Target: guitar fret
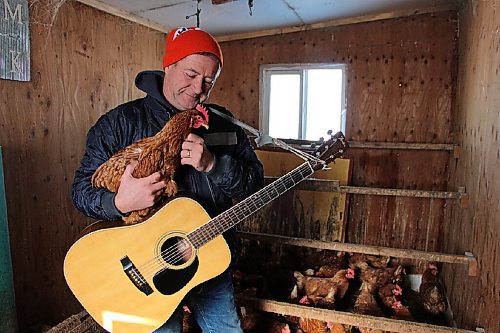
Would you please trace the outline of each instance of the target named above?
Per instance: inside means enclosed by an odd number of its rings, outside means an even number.
[[[195,248],[198,248],[220,235],[225,231],[231,228],[248,217],[256,211],[293,187],[305,178],[312,174],[314,170],[308,162],[306,162],[287,174],[235,205],[192,232],[187,236]]]

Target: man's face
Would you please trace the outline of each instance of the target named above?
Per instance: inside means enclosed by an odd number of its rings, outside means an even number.
[[[198,54],[192,54],[169,66],[164,69],[165,73],[165,77],[163,87],[163,93],[168,102],[181,111],[195,108],[196,105],[203,102],[207,99],[212,88],[219,73],[219,63],[215,58],[208,55]]]

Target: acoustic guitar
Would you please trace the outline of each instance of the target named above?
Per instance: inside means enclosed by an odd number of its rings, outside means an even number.
[[[227,269],[231,260],[230,250],[221,233],[233,227],[316,171],[324,168],[336,158],[341,156],[347,147],[345,137],[339,132],[323,143],[314,153],[316,158],[309,160],[214,218],[210,218],[204,209],[194,200],[182,197],[173,199],[148,219],[140,224],[116,227],[94,231],[82,237],[73,244],[66,255],[64,263],[64,275],[71,290],[90,315],[107,331],[115,333],[141,333],[152,332],[166,322],[188,292],[196,286],[217,276]]]

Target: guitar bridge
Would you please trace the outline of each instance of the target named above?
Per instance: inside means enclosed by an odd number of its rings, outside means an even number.
[[[146,295],[150,295],[153,291],[153,290],[149,284],[128,257],[129,256],[125,256],[120,259],[124,272],[133,284],[142,292]]]

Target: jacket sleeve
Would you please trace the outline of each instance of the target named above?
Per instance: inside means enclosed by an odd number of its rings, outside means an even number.
[[[103,163],[108,160],[110,156],[119,149],[117,141],[122,135],[117,135],[112,122],[107,115],[103,115],[98,121],[89,131],[87,135],[86,148],[79,167],[76,172],[71,191],[72,199],[76,207],[83,213],[88,216],[96,219],[111,220],[118,220],[123,216],[117,209],[114,203],[114,199],[115,193],[105,189],[99,188],[94,188],[91,184],[91,178],[96,169]]]
[[[238,126],[237,135],[237,142],[236,153],[233,155],[226,154],[215,156],[215,163],[213,167],[207,174],[208,177],[212,184],[216,186],[227,196],[234,199],[241,200],[261,189],[263,185],[264,174],[262,164],[258,159],[246,135],[242,129]]]

